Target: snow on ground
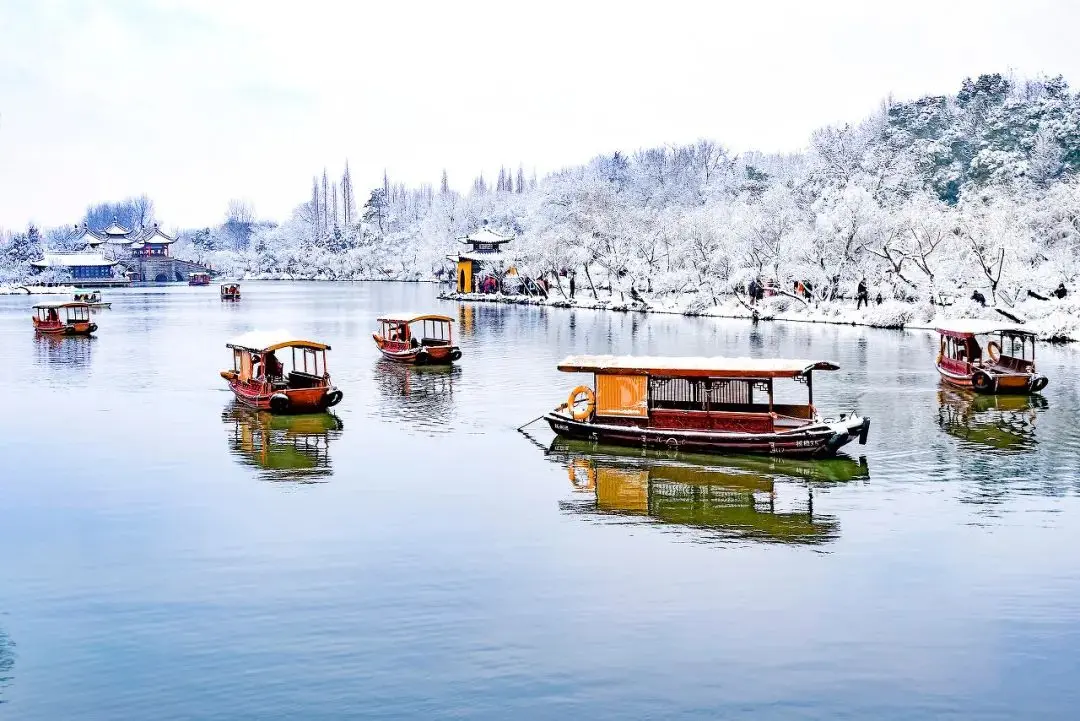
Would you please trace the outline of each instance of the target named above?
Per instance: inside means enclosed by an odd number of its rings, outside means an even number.
[[[949,306],[936,306],[891,300],[857,309],[854,300],[807,302],[788,296],[775,296],[763,299],[754,308],[736,296],[725,296],[716,304],[702,306],[698,296],[689,294],[645,299],[644,303],[614,298],[577,297],[573,300],[556,297],[545,299],[525,296],[450,292],[439,297],[450,300],[539,305],[552,307],[664,313],[713,317],[771,320],[857,325],[881,328],[934,328],[943,319],[974,318],[999,321],[1008,326],[1014,321],[994,308],[982,307],[972,301],[960,300]],[[1080,341],[1080,298],[1043,301],[1031,299],[1002,310],[1022,322],[1044,340],[1063,341]]]
[[[0,286],[0,295],[71,295],[77,292],[77,288],[73,286]]]

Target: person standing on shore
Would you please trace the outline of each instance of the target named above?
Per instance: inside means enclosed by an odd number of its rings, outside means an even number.
[[[861,308],[864,305],[868,306],[868,292],[865,278],[860,280],[857,289],[857,310]]]
[[[569,277],[569,296],[571,300],[575,297],[576,284],[575,279],[575,274],[571,273]]]
[[[755,305],[761,291],[761,287],[756,278],[750,281],[748,288],[748,293],[751,307]]]

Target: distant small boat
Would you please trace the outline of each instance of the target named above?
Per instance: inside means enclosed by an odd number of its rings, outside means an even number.
[[[209,273],[203,272],[197,272],[189,274],[188,286],[206,286],[210,285],[211,277]]]
[[[937,329],[940,336],[940,346],[935,364],[943,380],[953,386],[972,390],[981,394],[1027,394],[1039,392],[1048,384],[1048,379],[1035,371],[1035,334],[1020,326],[988,321],[961,319],[941,323]],[[994,338],[985,343],[985,351],[978,341],[979,336]]]
[[[339,403],[343,397],[342,391],[333,386],[326,365],[326,353],[331,346],[318,342],[297,339],[285,331],[250,332],[225,345],[233,352],[234,367],[230,370],[221,371],[220,375],[226,380],[238,401],[250,407],[282,414],[320,412]],[[285,357],[288,365],[279,360],[277,353],[284,350],[292,351]]]
[[[225,283],[220,286],[220,294],[221,300],[236,301],[241,299],[240,287],[238,283]]]
[[[78,292],[74,294],[74,301],[86,303],[91,309],[106,309],[111,308],[111,302],[104,302],[99,291],[92,291],[90,292]]]
[[[416,365],[449,364],[460,359],[462,355],[460,348],[453,344],[452,327],[453,319],[447,316],[434,314],[394,314],[379,318],[380,330],[372,334],[376,345],[384,357],[395,362]]]
[[[820,417],[813,403],[813,371],[838,370],[835,364],[825,361],[790,359],[570,356],[557,365],[562,372],[593,373],[595,389],[582,385],[572,390],[566,403],[543,416],[556,434],[565,438],[682,452],[745,453],[826,458],[851,441],[866,442],[871,420],[851,412],[834,419]],[[804,386],[807,392],[807,404],[777,403],[773,383],[784,378]]]
[[[40,333],[54,335],[89,335],[96,331],[98,326],[90,320],[90,309],[87,303],[81,302],[54,302],[43,302],[34,306],[33,324],[36,331]]]

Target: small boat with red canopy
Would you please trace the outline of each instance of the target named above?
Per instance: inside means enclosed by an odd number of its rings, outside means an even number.
[[[340,402],[343,397],[343,392],[333,386],[326,365],[326,353],[331,347],[319,342],[297,339],[286,331],[260,332],[254,330],[225,345],[233,352],[234,367],[221,372],[239,402],[253,408],[279,413],[312,413],[324,411]]]
[[[975,319],[960,319],[941,322],[936,329],[940,336],[940,345],[936,363],[939,373],[944,381],[953,386],[972,390],[981,394],[1027,394],[1039,392],[1048,384],[1048,378],[1037,373],[1035,365],[1035,349],[1036,335],[1022,326]]]
[[[230,282],[232,283],[225,283],[220,285],[220,298],[224,301],[239,301],[241,297],[240,287],[238,283]]]
[[[188,286],[209,286],[211,281],[211,277],[209,273],[205,272],[197,272],[189,274]]]
[[[560,371],[594,374],[594,388],[578,385],[564,403],[544,417],[556,434],[567,438],[641,447],[660,447],[674,450],[717,453],[753,453],[796,456],[829,456],[854,439],[864,445],[871,421],[854,413],[840,415],[838,419],[820,418],[813,403],[813,371],[838,370],[837,365],[824,361],[782,359],[583,356],[570,356],[557,365]],[[780,403],[774,394],[774,384],[783,378],[805,387],[806,404]]]
[[[98,326],[90,320],[90,305],[85,302],[71,302],[51,301],[37,304],[33,307],[34,311],[32,318],[35,330],[40,333],[54,335],[89,335],[96,331]]]
[[[378,319],[381,328],[372,334],[376,345],[386,359],[406,364],[421,365],[449,364],[461,358],[461,350],[453,343],[452,318],[444,315],[403,313],[387,315]]]

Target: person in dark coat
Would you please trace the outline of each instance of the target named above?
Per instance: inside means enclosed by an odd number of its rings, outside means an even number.
[[[877,305],[881,305],[883,303],[883,299],[882,295],[879,290],[876,296],[876,303]]]
[[[761,287],[756,278],[750,281],[748,288],[748,293],[751,307],[755,305],[761,291]]]
[[[868,306],[868,291],[865,278],[862,278],[857,287],[857,310],[861,308],[864,305]]]
[[[1053,291],[1052,295],[1059,299],[1065,298],[1067,294],[1067,290],[1063,282],[1059,284],[1058,288]]]
[[[574,299],[575,295],[576,287],[575,275],[570,273],[569,282],[569,295],[570,299]]]
[[[971,298],[974,301],[985,307],[986,303],[986,299],[982,293],[976,289],[973,292]]]

